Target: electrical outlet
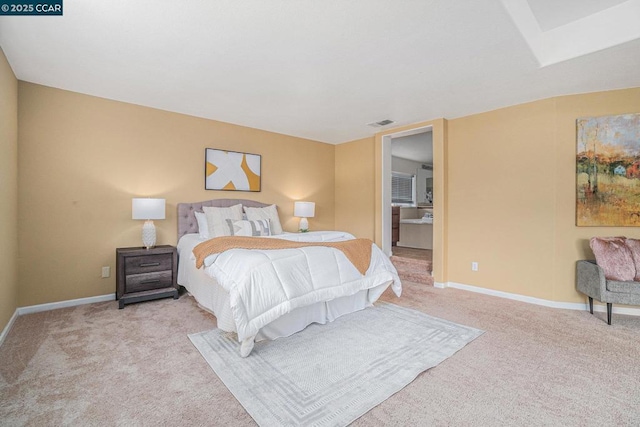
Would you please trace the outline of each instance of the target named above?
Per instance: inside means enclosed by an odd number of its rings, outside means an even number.
[[[474,271],[478,271],[478,262],[472,262],[471,265],[471,270]]]
[[[102,272],[101,277],[104,278],[109,278],[110,276],[110,268],[109,266],[105,266],[103,267],[102,268]]]

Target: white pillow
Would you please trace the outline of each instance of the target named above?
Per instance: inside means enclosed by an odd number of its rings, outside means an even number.
[[[276,204],[261,208],[244,207],[245,212],[248,220],[253,221],[262,219],[266,219],[270,221],[271,231],[271,235],[275,235],[282,234],[283,232],[279,218],[276,205]]]
[[[226,221],[232,236],[247,236],[251,237],[266,236],[270,236],[271,234],[269,220],[264,219],[251,221],[247,220],[235,221],[228,219]]]
[[[237,220],[242,220],[242,204],[238,204],[230,207],[203,207],[207,220],[209,234],[209,238],[231,235],[228,227],[226,223],[226,219]]]
[[[205,213],[196,211],[195,213],[194,211],[195,216],[198,226],[199,237],[200,239],[205,240],[209,239],[209,235],[207,219]]]

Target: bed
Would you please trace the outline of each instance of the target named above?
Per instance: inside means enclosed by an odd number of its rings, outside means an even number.
[[[245,324],[239,314],[238,293],[226,276],[225,265],[220,260],[224,256],[249,256],[245,250],[233,250],[211,256],[213,261],[197,269],[194,248],[203,243],[195,213],[200,212],[206,207],[227,208],[239,204],[247,208],[266,208],[271,205],[255,201],[242,199],[217,199],[202,202],[178,204],[178,284],[184,287],[196,300],[199,305],[216,316],[218,329],[237,333],[241,344],[240,353],[244,358],[250,353],[256,341],[271,340],[292,335],[313,323],[324,324],[344,315],[370,307],[390,285],[399,297],[401,286],[396,270],[385,255],[375,245],[371,245],[371,264],[366,273],[353,280],[347,280],[346,288],[339,287],[339,296],[335,297],[335,287],[331,287],[331,295],[324,293],[313,298],[299,298],[294,302],[282,303],[270,311],[267,319],[257,323],[259,329],[255,328],[248,332]],[[281,239],[293,242],[314,242],[318,244],[352,241],[354,237],[348,233],[336,231],[319,231],[306,233],[283,233],[267,239]],[[339,275],[348,275],[345,270],[353,266],[345,267],[344,256],[336,249],[312,247],[314,248],[289,249],[297,254],[304,250],[309,267],[315,265],[314,272],[323,265],[326,259],[315,259],[316,255],[322,257],[319,251],[332,251],[334,258],[340,258]],[[266,286],[250,287],[260,293]]]

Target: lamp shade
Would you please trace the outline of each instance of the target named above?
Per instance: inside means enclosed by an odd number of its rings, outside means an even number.
[[[132,198],[132,219],[137,220],[146,220],[165,219],[165,199],[149,198]]]
[[[299,217],[306,218],[310,218],[314,217],[315,213],[315,202],[306,202],[294,202],[294,216]]]

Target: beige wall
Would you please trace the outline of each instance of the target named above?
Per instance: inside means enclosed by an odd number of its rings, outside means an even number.
[[[449,171],[449,281],[552,300],[554,282],[552,268],[554,262],[556,166],[555,157],[555,100],[551,99],[449,121]],[[470,264],[475,261],[479,263],[479,272],[472,272]],[[575,170],[575,153],[573,164],[568,167]]]
[[[374,239],[375,231],[375,188],[374,184],[375,172],[375,158],[374,145],[375,139],[372,137],[337,145],[335,149],[335,223],[336,229],[347,231],[355,235],[356,237]]]
[[[575,180],[576,118],[581,117],[640,112],[640,88],[554,98],[448,121],[449,165],[448,174],[449,192],[448,215],[449,281],[562,302],[583,302],[584,298],[575,289],[575,260],[594,257],[588,247],[588,239],[593,236],[615,235],[640,236],[637,228],[575,227]],[[479,272],[471,272],[471,261],[479,262]]]
[[[432,124],[434,131],[434,183],[443,185],[435,190],[435,217],[444,219],[439,239],[434,238],[434,271],[437,281],[458,283],[560,302],[583,302],[585,298],[575,290],[575,260],[594,257],[587,244],[591,236],[624,235],[640,238],[638,228],[575,227],[575,177],[576,121],[578,117],[640,112],[640,88],[631,89],[552,98],[452,120],[436,120],[384,131],[375,136],[336,147],[336,226],[356,231],[358,226],[371,228],[372,214],[375,241],[381,245],[381,145],[383,136]],[[351,183],[346,168],[359,162],[358,170],[374,169],[373,184]],[[354,209],[349,204],[353,197],[367,201],[375,199],[373,212]],[[479,263],[479,272],[472,272],[470,264],[475,261]],[[372,146],[375,154],[373,162],[369,154]]]
[[[98,98],[28,83],[20,82],[19,87],[19,301],[22,306],[114,293],[115,289],[115,251],[116,247],[139,246],[142,223],[131,219],[131,198],[139,196],[163,197],[167,202],[167,219],[156,223],[159,244],[176,244],[176,203],[219,198],[246,198],[278,204],[284,230],[296,231],[299,219],[293,217],[293,200],[308,200],[316,202],[316,216],[308,220],[312,229],[334,229],[335,158],[333,145]],[[206,147],[262,154],[262,191],[257,193],[204,191],[204,153]],[[112,277],[100,279],[101,266],[112,266]]]
[[[17,235],[18,221],[18,111],[18,82],[2,50],[0,50],[0,212],[0,332],[4,329],[17,307],[18,279],[17,271],[18,239]]]
[[[222,197],[247,198],[279,204],[285,230],[294,231],[299,220],[292,217],[293,199],[316,201],[316,217],[309,220],[312,229],[340,229],[380,241],[380,147],[382,135],[412,127],[405,127],[336,146],[147,108],[19,82],[19,254],[19,306],[113,293],[116,280],[100,278],[100,267],[108,265],[114,269],[114,248],[139,245],[141,224],[130,219],[131,197],[154,196],[167,198],[167,220],[157,222],[159,243],[176,244],[175,204],[181,201],[196,201]],[[640,236],[636,228],[579,228],[575,226],[575,121],[577,117],[640,112],[640,88],[549,99],[452,120],[438,120],[413,126],[434,126],[434,151],[437,136],[440,166],[434,170],[443,186],[435,195],[443,228],[434,262],[441,272],[436,280],[455,282],[556,301],[571,302],[584,301],[575,290],[575,260],[591,257],[586,239],[595,235],[617,235]],[[250,152],[262,155],[263,191],[259,193],[217,192],[203,190],[203,155],[206,147]],[[15,263],[15,245],[2,241],[0,248],[8,254],[2,284],[15,282],[16,272],[11,273],[11,252]],[[15,155],[16,145],[3,129],[3,162]],[[16,87],[15,79],[4,61],[1,87]],[[15,223],[15,209],[3,204],[2,225]],[[16,305],[15,301],[0,305],[0,320],[10,317]],[[0,189],[10,200],[16,184],[11,184]],[[479,272],[470,271],[471,261],[479,262]],[[12,103],[0,113],[11,116]],[[16,287],[10,285],[2,291],[9,295]]]

